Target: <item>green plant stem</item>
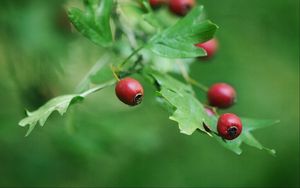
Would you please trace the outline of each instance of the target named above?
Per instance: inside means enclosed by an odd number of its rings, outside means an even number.
[[[197,87],[205,92],[209,91],[208,90],[208,88],[202,84],[198,82],[189,76],[188,72],[182,63],[183,62],[176,61],[178,65],[182,75],[185,80],[188,84],[193,85]]]
[[[85,97],[89,95],[105,88],[113,85],[117,82],[116,81],[114,78],[113,80],[111,80],[102,84],[95,86],[95,87],[88,90],[80,94],[81,97]]]
[[[75,91],[78,92],[82,92],[82,90],[86,87],[88,87],[89,81],[89,77],[94,74],[104,66],[105,66],[110,59],[112,59],[107,55],[109,54],[104,54],[92,67],[84,77],[79,83],[76,88]]]
[[[193,85],[194,85],[205,92],[209,91],[208,90],[208,88],[202,84],[198,82],[190,77],[189,77],[187,81]]]
[[[145,47],[144,46],[140,46],[140,47],[136,49],[119,65],[120,70],[134,55],[135,55],[141,50]]]

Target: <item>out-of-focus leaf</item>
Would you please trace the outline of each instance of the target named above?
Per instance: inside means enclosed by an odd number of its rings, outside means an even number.
[[[79,95],[64,95],[66,96],[61,96],[54,98],[41,107],[37,110],[33,112],[27,112],[27,117],[23,119],[19,122],[19,125],[25,127],[23,126],[29,125],[29,128],[26,134],[27,137],[32,131],[38,122],[41,126],[43,126],[48,118],[54,111],[58,111],[60,115],[62,115],[66,112],[68,108],[71,103],[74,103],[83,99],[84,98]]]
[[[110,17],[113,9],[113,5],[114,1],[112,0],[101,0],[99,4],[99,0],[85,0],[85,9],[86,10],[82,11],[77,8],[70,8],[68,12],[69,18],[77,30],[83,35],[96,44],[105,47],[111,45],[113,40],[112,36],[112,32],[110,24]]]
[[[29,127],[28,132],[27,130],[26,136],[28,136],[39,122],[39,126],[43,126],[49,117],[53,112],[58,111],[60,115],[63,115],[67,110],[70,105],[76,103],[83,100],[84,98],[90,94],[109,86],[115,83],[115,82],[116,81],[112,80],[110,81],[105,83],[101,85],[99,85],[80,94],[76,94],[59,96],[55,98],[52,99],[35,111],[33,112],[28,112],[27,110],[27,117],[26,117],[19,122],[20,126],[24,127],[28,125]]]
[[[217,28],[217,26],[211,22],[203,19],[204,15],[203,6],[197,6],[187,15],[183,18],[179,20],[176,24],[155,35],[149,42],[147,46],[151,50],[158,55],[165,57],[174,58],[187,58],[192,57],[205,56],[206,52],[202,49],[195,46],[195,44],[206,41],[212,38]]]

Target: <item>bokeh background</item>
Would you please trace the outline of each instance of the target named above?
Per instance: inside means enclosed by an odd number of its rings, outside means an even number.
[[[210,18],[221,27],[216,34],[220,42],[220,50],[216,57],[207,63],[195,62],[192,66],[192,76],[206,85],[221,81],[228,82],[235,86],[238,93],[238,102],[230,111],[246,117],[280,119],[282,123],[253,133],[265,146],[277,149],[277,157],[273,157],[265,152],[247,146],[243,147],[244,153],[239,156],[227,150],[210,138],[196,133],[191,136],[179,134],[176,124],[168,119],[168,113],[155,102],[153,88],[145,82],[146,97],[142,105],[136,108],[130,108],[120,103],[113,94],[113,88],[107,89],[91,96],[81,104],[74,106],[63,118],[57,114],[53,115],[43,128],[38,127],[29,137],[24,137],[25,129],[18,126],[18,122],[24,115],[24,109],[33,110],[54,96],[73,92],[76,85],[101,54],[101,50],[79,35],[71,32],[63,7],[67,7],[69,2],[58,0],[41,1],[37,0],[0,0],[0,165],[0,186],[189,186],[230,187],[299,187],[299,0],[256,0],[248,1],[225,0],[201,0]]]

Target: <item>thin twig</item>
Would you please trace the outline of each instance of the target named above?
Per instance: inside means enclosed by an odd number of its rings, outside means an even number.
[[[103,84],[98,85],[95,87],[84,92],[80,94],[81,97],[85,97],[89,95],[105,88],[115,84],[116,82],[116,80],[112,79],[114,80],[111,80]]]
[[[77,92],[81,92],[81,90],[86,86],[84,85],[88,84],[89,77],[94,74],[99,70],[109,61],[110,57],[109,58],[108,54],[106,54],[102,56],[91,68],[86,74],[81,81],[80,81],[75,90]]]
[[[182,63],[183,62],[176,61],[176,62],[178,65],[182,75],[185,80],[188,84],[193,85],[197,87],[205,92],[209,91],[208,90],[208,88],[202,84],[198,82],[189,76],[188,72]]]
[[[131,58],[141,50],[145,47],[143,46],[142,46],[138,48],[133,51],[121,64],[120,62],[119,68],[122,68]]]
[[[111,63],[110,66],[110,67],[114,77],[117,81],[121,81],[120,80],[118,76],[115,71],[115,69]]]

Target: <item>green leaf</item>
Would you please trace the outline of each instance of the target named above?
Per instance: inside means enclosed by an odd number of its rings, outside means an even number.
[[[270,126],[271,126],[280,122],[279,120],[259,120],[255,119],[243,118],[242,120],[247,123],[245,127],[244,125],[244,129],[247,129],[245,130],[250,131],[263,128]]]
[[[97,28],[99,28],[100,32],[101,33],[102,33],[104,37],[108,42],[112,42],[112,33],[110,25],[110,18],[113,8],[114,1],[112,0],[101,0],[99,5],[96,11],[95,18],[95,20]]]
[[[37,110],[33,112],[27,112],[28,117],[27,117],[23,119],[19,122],[19,125],[25,127],[23,126],[29,125],[29,128],[26,134],[27,137],[32,131],[38,122],[41,126],[43,126],[48,118],[54,111],[58,111],[60,115],[62,115],[66,112],[68,108],[71,103],[74,103],[83,99],[81,96],[77,95],[64,95],[66,96],[61,96],[54,98],[46,103],[45,105],[41,107]]]
[[[221,145],[237,154],[241,154],[242,152],[241,146],[243,143],[250,146],[257,148],[261,150],[264,150],[273,155],[275,155],[275,150],[265,147],[258,141],[254,137],[251,132],[251,131],[269,126],[278,123],[278,121],[270,120],[260,120],[245,118],[241,118],[243,125],[243,130],[241,135],[237,138],[233,140],[225,140],[218,136],[217,131],[217,116],[209,116],[206,111],[204,105],[195,98],[193,91],[191,87],[177,80],[166,74],[162,74],[158,72],[151,70],[147,70],[147,74],[151,75],[157,85],[159,85],[159,90],[158,92],[160,97],[161,97],[168,102],[161,104],[173,106],[167,109],[172,109],[170,119],[177,122],[181,133],[185,134],[190,135],[198,129],[214,137]],[[211,131],[207,132],[202,124],[205,124]]]
[[[173,113],[170,117],[171,120],[178,122],[180,132],[185,134],[190,135],[196,130],[198,129],[204,132],[210,134],[203,128],[203,123],[209,123],[209,117],[206,112],[203,105],[194,97],[193,92],[191,87],[178,81],[175,79],[165,74],[164,75],[153,71],[151,74],[159,85],[160,89],[159,93],[161,97],[163,97],[170,105],[174,106],[175,109]]]
[[[258,149],[267,151],[271,155],[275,156],[275,151],[276,150],[265,147],[257,140],[255,138],[252,134],[251,131],[273,125],[279,122],[280,121],[274,120],[261,120],[257,119],[241,118],[242,123],[243,125],[243,129],[242,133],[239,137],[235,139],[230,141],[226,141],[226,145],[231,146],[227,148],[238,154],[242,154],[241,146],[243,143],[250,146],[254,147]],[[223,143],[221,144],[224,144],[224,140],[217,140]]]
[[[217,26],[208,20],[204,20],[204,16],[203,6],[197,6],[187,15],[183,18],[179,20],[176,24],[155,35],[149,42],[147,46],[153,52],[160,56],[172,58],[187,58],[192,57],[205,56],[206,52],[202,49],[195,46],[195,44],[206,41],[212,38],[217,28]]]
[[[112,0],[101,0],[99,4],[99,0],[85,0],[85,9],[86,10],[82,11],[76,8],[70,8],[68,11],[68,15],[70,20],[78,31],[84,36],[96,44],[105,47],[111,45],[112,41],[113,41],[111,28],[110,23],[110,17],[113,9],[113,5],[114,1]]]
[[[63,115],[68,109],[71,104],[73,104],[77,103],[81,101],[87,96],[95,92],[111,85],[115,83],[115,79],[105,83],[101,85],[99,85],[80,94],[75,94],[59,96],[55,98],[52,99],[35,111],[33,112],[26,111],[27,117],[26,117],[19,122],[20,126],[24,127],[28,125],[29,127],[28,132],[27,130],[26,137],[30,134],[37,124],[41,125],[39,126],[44,126],[45,123],[49,117],[53,112],[58,111],[60,115]]]
[[[237,154],[241,154],[242,152],[241,146],[243,143],[261,150],[265,150],[266,151],[272,155],[275,155],[275,150],[265,147],[258,141],[254,137],[251,132],[254,130],[264,128],[278,123],[280,121],[276,120],[265,120],[255,119],[245,118],[241,118],[241,119],[243,126],[242,134],[237,138],[233,140],[224,140],[220,137],[218,136],[214,136],[217,140],[219,142],[225,147],[230,150],[236,153]],[[217,116],[211,116],[211,120],[210,124],[208,124],[213,131],[217,133]]]

